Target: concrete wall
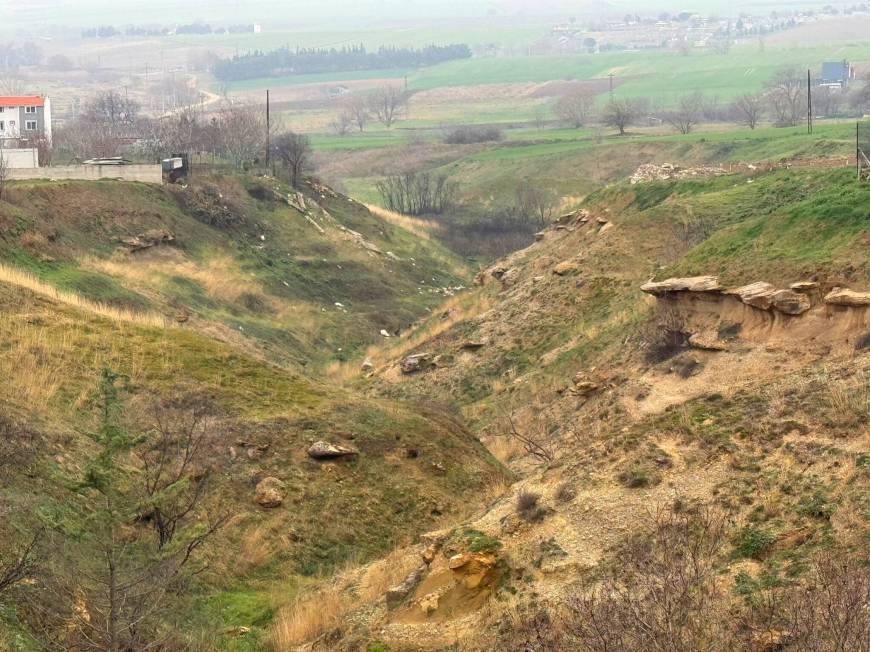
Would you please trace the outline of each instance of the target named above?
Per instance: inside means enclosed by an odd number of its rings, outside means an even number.
[[[162,170],[160,164],[154,165],[108,165],[104,166],[94,165],[61,166],[32,169],[14,169],[10,171],[10,178],[17,180],[46,179],[55,180],[83,180],[116,179],[149,183],[162,184]]]
[[[34,148],[4,148],[0,150],[0,156],[8,168],[16,170],[23,169],[32,169],[38,167],[38,151]]]

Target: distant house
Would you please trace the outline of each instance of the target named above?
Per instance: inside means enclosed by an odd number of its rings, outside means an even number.
[[[27,141],[43,135],[50,141],[52,136],[52,129],[51,106],[50,98],[41,96],[0,96],[0,140],[7,146],[25,145],[20,141]]]
[[[819,84],[826,87],[845,88],[855,77],[855,72],[853,66],[845,60],[833,62],[824,62],[822,65],[821,78]]]

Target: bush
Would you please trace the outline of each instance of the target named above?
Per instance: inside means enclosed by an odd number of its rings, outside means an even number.
[[[540,493],[523,490],[517,495],[516,504],[516,511],[526,522],[536,522],[542,520],[546,513],[545,508],[540,503]]]
[[[573,486],[567,482],[562,482],[557,489],[555,493],[556,500],[560,502],[570,502],[575,498],[576,492]]]
[[[775,540],[775,536],[771,533],[763,529],[754,527],[748,527],[743,529],[736,539],[735,543],[734,552],[735,556],[745,558],[749,558],[760,560],[770,548]]]
[[[473,125],[462,125],[451,129],[446,132],[443,139],[446,144],[470,144],[488,142],[495,142],[503,140],[503,132],[498,128],[493,126]]]

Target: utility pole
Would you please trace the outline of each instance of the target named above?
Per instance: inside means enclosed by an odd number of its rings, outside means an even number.
[[[271,137],[270,128],[271,124],[270,115],[270,92],[268,88],[266,91],[266,153],[265,158],[267,170],[271,172],[271,142],[270,144]]]
[[[807,113],[807,124],[808,134],[813,134],[813,117],[811,83],[811,73],[809,68],[807,71],[807,106],[808,104]]]

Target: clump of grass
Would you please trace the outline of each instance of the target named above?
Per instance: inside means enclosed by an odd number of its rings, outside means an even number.
[[[752,526],[744,528],[737,536],[734,545],[734,556],[741,558],[748,558],[760,560],[765,556],[776,539],[775,535],[764,529]]]
[[[542,520],[546,514],[546,509],[541,505],[540,501],[541,495],[538,493],[523,489],[519,492],[516,499],[516,511],[526,522],[537,522]]]
[[[6,283],[27,289],[39,295],[48,297],[61,303],[116,321],[131,323],[142,326],[164,328],[167,321],[160,315],[120,308],[88,300],[74,293],[61,291],[29,274],[6,265],[0,264],[0,282]]]

